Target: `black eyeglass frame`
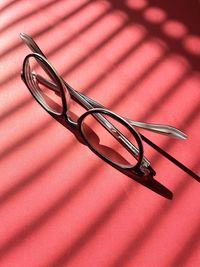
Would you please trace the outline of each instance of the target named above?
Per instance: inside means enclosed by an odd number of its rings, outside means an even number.
[[[78,130],[78,136],[83,142],[86,145],[97,155],[112,166],[119,168],[123,170],[129,170],[133,171],[138,175],[155,175],[155,172],[150,165],[149,161],[146,158],[146,166],[144,166],[144,152],[141,138],[139,134],[125,119],[120,116],[109,110],[104,108],[103,106],[92,100],[88,102],[89,98],[85,98],[84,96],[80,94],[70,86],[58,75],[56,71],[53,67],[43,55],[37,53],[33,53],[27,55],[24,60],[21,75],[22,79],[25,83],[31,94],[34,98],[46,111],[52,115],[64,118],[66,122],[69,126]],[[89,143],[83,132],[81,127],[82,123],[86,116],[90,114],[95,114],[95,113],[108,115],[109,116],[125,126],[133,135],[137,142],[139,151],[136,165],[124,165],[117,163],[113,161],[97,150]],[[43,99],[40,99],[39,95],[36,96],[27,81],[26,65],[30,56],[41,62],[48,74],[50,74],[56,85],[57,90],[59,90],[61,96],[63,109],[61,114],[57,114],[49,109],[47,105],[43,104]],[[80,116],[77,122],[74,122],[67,114],[67,105],[68,105],[65,92],[65,87],[69,94],[71,98],[77,102],[86,109],[89,109]],[[94,107],[95,104],[98,107]],[[87,102],[87,106],[85,105]]]
[[[200,177],[190,169],[183,164],[154,143],[142,134],[136,131],[134,127],[142,128],[160,134],[184,140],[187,139],[187,135],[185,133],[178,129],[169,125],[147,123],[139,122],[118,116],[118,115],[108,110],[102,105],[96,101],[81,93],[72,88],[69,84],[64,81],[63,78],[56,74],[58,83],[63,92],[66,87],[72,99],[88,110],[85,114],[96,113],[91,110],[102,111],[106,110],[112,117],[111,113],[125,121],[125,124],[129,124],[141,141],[145,142],[158,152],[180,168],[195,179],[200,182]],[[141,176],[148,176],[152,177],[156,174],[155,170],[151,167],[150,162],[143,156],[143,161],[141,165],[137,164],[137,168],[129,169],[120,168],[104,157],[95,152],[89,143],[88,147],[95,153],[114,167],[123,172],[130,177],[132,176],[132,171]],[[48,59],[39,47],[31,37],[24,33],[20,33],[21,38],[31,50],[35,54],[42,56],[44,61]],[[63,116],[52,114],[49,110],[45,109],[46,111],[56,119],[57,117],[63,119],[65,116],[65,121],[68,120],[68,127],[70,124],[71,130],[72,130],[76,124],[68,118],[67,118],[63,111],[67,109],[67,100],[64,93],[62,94],[63,112]],[[23,70],[21,74],[22,79],[25,83],[31,93],[38,103],[44,108],[44,107],[32,93],[32,92],[26,83]],[[74,132],[80,142],[87,144],[87,139],[85,143],[84,136],[77,135],[78,130]],[[85,103],[90,106],[85,107]],[[144,154],[143,146],[141,147]],[[51,68],[53,68],[51,64]],[[56,72],[54,68],[55,74]],[[23,67],[24,69],[24,62]]]

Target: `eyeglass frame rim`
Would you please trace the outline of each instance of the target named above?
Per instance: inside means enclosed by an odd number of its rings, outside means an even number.
[[[142,163],[144,152],[144,150],[141,137],[140,136],[134,128],[123,118],[119,115],[107,109],[103,108],[93,108],[89,110],[88,110],[81,115],[78,120],[78,127],[82,138],[89,148],[101,158],[103,159],[107,159],[106,161],[109,163],[114,163],[116,167],[117,166],[118,166],[123,169],[128,169],[133,170],[137,172],[137,171],[141,170],[140,167],[142,167]],[[97,150],[90,144],[84,134],[82,128],[81,130],[82,123],[86,117],[93,113],[102,113],[109,116],[119,122],[129,130],[133,135],[136,140],[137,144],[138,144],[140,153],[139,154],[139,161],[137,158],[137,164],[133,166],[125,166],[121,164],[117,164],[112,161],[112,160],[105,156]]]
[[[184,165],[169,154],[159,147],[152,142],[147,138],[138,132],[138,133],[142,139],[144,141],[152,147],[158,152],[165,156],[166,158],[175,164],[180,168],[184,170],[185,172],[190,174],[193,177],[199,181],[199,177],[188,168]],[[25,33],[21,32],[20,35],[21,38],[31,50],[32,52],[36,52],[44,56],[44,58],[48,58],[45,55],[34,40],[34,39]],[[177,137],[180,139],[187,139],[187,135],[179,130],[173,127],[169,126],[171,128],[170,130],[170,134],[168,131],[169,129],[167,129],[167,136],[168,135],[175,137]],[[150,171],[155,177],[156,173],[152,168],[150,164],[149,163],[148,167],[143,166],[147,169],[152,169],[152,171]],[[173,132],[171,130],[178,130],[178,134]],[[67,85],[67,84],[63,79],[63,81],[66,87]],[[149,130],[151,129],[146,128],[145,129]],[[81,95],[79,92],[79,96]],[[167,127],[168,128],[168,125],[166,125]],[[163,133],[166,134],[166,132]]]
[[[68,87],[68,84],[63,82],[61,77],[60,77],[55,69],[49,62],[47,58],[41,54],[37,53],[31,53],[26,55],[24,59],[22,68],[21,77],[34,99],[39,103],[41,107],[45,109],[50,115],[57,116],[64,119],[71,127],[76,126],[79,133],[84,142],[91,150],[94,153],[102,159],[114,167],[119,168],[123,170],[133,170],[137,174],[141,174],[141,167],[143,167],[142,161],[144,156],[144,151],[142,141],[140,135],[124,118],[117,114],[105,108],[92,108],[83,113],[78,119],[77,123],[74,124],[67,115],[67,106],[68,106],[65,94],[65,90],[64,87]],[[92,113],[97,113],[97,112],[106,114],[124,125],[133,135],[139,147],[139,161],[137,158],[137,162],[134,166],[132,165],[124,165],[117,163],[113,161],[97,150],[88,142],[83,133],[81,127],[81,123],[85,117]],[[61,90],[62,105],[63,105],[62,113],[60,114],[53,112],[44,105],[42,103],[33,92],[30,88],[26,80],[25,73],[25,67],[26,61],[31,57],[41,60],[43,64],[47,64],[51,71],[55,77]],[[71,98],[70,92],[68,92]]]
[[[27,55],[26,55],[23,62],[21,76],[22,79],[25,83],[30,92],[36,101],[48,112],[59,117],[63,117],[66,113],[67,111],[67,107],[69,103],[67,103],[64,86],[65,86],[62,80],[55,69],[49,62],[47,58],[42,55],[38,53],[31,53]],[[31,89],[30,89],[26,80],[25,73],[25,67],[26,61],[31,57],[38,59],[38,60],[42,61],[42,63],[47,65],[48,69],[49,67],[52,73],[53,72],[54,75],[53,75],[56,80],[58,83],[59,88],[61,92],[62,106],[62,111],[60,114],[56,112],[52,112],[50,109],[46,108],[46,104],[44,107],[39,100],[34,94]]]

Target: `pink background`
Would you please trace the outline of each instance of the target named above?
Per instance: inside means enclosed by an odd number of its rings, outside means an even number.
[[[33,99],[20,78],[20,73],[23,59],[30,51],[19,38],[19,33],[24,32],[32,36],[47,55],[50,61],[67,82],[80,91],[95,99],[120,115],[140,121],[169,124],[184,130],[190,138],[185,141],[178,140],[148,132],[144,134],[196,173],[200,175],[200,144],[199,139],[200,115],[200,37],[199,33],[200,17],[200,3],[195,0],[185,1],[123,0],[77,0],[59,1],[46,0],[26,1],[1,0],[0,5],[0,169],[0,267],[69,266],[122,267],[154,267],[158,266],[167,267],[177,266],[192,267],[200,266],[200,184],[194,179],[151,148],[145,144],[145,153],[157,172],[156,180],[175,194],[172,200],[167,199],[124,175],[101,160],[85,146],[80,144],[70,132],[45,112]]]

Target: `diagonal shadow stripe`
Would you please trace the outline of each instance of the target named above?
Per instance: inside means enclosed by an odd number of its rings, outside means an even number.
[[[116,1],[112,0],[108,0],[112,5],[114,10],[115,9],[119,10],[125,13],[130,19],[134,18],[135,22],[141,24],[146,27],[146,28],[152,36],[155,36],[161,39],[169,46],[172,52],[172,49],[174,53],[179,54],[180,54],[186,58],[190,63],[193,68],[198,70],[199,68],[199,61],[198,57],[190,53],[186,50],[184,48],[180,42],[180,40],[177,40],[171,37],[166,35],[162,30],[161,28],[163,24],[164,20],[162,23],[158,24],[151,24],[147,21],[143,15],[143,11],[146,9],[138,10],[133,10],[129,8],[123,0]]]
[[[104,20],[108,15],[112,13],[112,9],[110,7],[103,12],[95,17],[95,19],[94,19],[86,24],[87,25],[83,25],[84,27],[80,29],[79,30],[79,31],[71,36],[70,36],[66,39],[62,40],[64,41],[54,47],[53,49],[46,53],[44,55],[51,56],[57,52],[58,52],[63,49],[63,47],[68,45],[78,38],[80,36],[87,32],[88,30],[96,25],[100,22]]]
[[[57,24],[55,25],[55,24],[50,27],[46,27],[40,31],[36,32],[38,33],[32,34],[33,39],[34,38],[36,38],[43,34],[43,33],[51,31],[53,27],[57,26],[64,21],[66,21],[72,17],[73,17],[84,10],[82,9],[86,9],[92,2],[92,0],[89,1],[72,12],[71,13],[60,18],[55,22]],[[9,75],[0,81],[0,85],[5,85],[6,83],[10,82],[19,75],[20,69]],[[72,39],[64,42],[66,45],[73,41],[76,38],[81,34],[81,28],[78,35],[72,36]],[[57,47],[47,54],[51,54],[51,55],[61,49],[63,44],[60,45],[62,46]],[[100,20],[102,19],[101,16],[95,20],[94,19],[94,23],[91,23],[91,25],[92,26]],[[13,48],[15,47],[16,48],[21,46],[24,45],[22,42],[18,42],[20,43],[14,45]],[[83,32],[85,32],[90,26],[90,25],[87,25],[84,29],[83,27]],[[101,14],[104,16],[102,17],[106,16],[106,13],[108,12],[108,14],[109,14],[111,10],[106,11],[105,14]],[[8,54],[7,53],[11,52],[12,49],[8,50],[10,51],[4,52],[4,55]]]
[[[27,234],[27,232],[22,235],[23,237],[24,238]],[[61,261],[62,263],[64,259],[63,256]],[[79,243],[81,244],[84,242],[82,241]],[[63,203],[63,198],[62,201],[59,202]],[[11,244],[13,244],[13,242],[8,243]],[[93,168],[96,170],[96,167]],[[54,209],[57,210],[57,207]],[[16,240],[16,237],[13,239]],[[6,248],[10,247],[10,246],[7,247],[6,245]],[[94,171],[90,172],[93,173],[93,172]],[[34,226],[33,228],[35,228]],[[85,183],[84,182],[84,184],[85,184]],[[32,227],[31,228],[32,230]],[[21,236],[21,235],[20,234],[20,236]],[[18,238],[17,239],[18,241]],[[16,241],[15,240],[15,242],[16,242]],[[11,246],[12,248],[12,245]],[[7,250],[8,249],[6,249],[6,250]]]
[[[141,249],[141,247],[146,238],[151,234],[157,225],[157,224],[162,222],[162,221],[166,216],[167,215],[169,216],[168,212],[169,213],[171,209],[171,205],[167,205],[169,204],[167,203],[159,209],[156,213],[153,220],[149,221],[149,222],[146,227],[144,232],[141,232],[133,241],[132,239],[130,243],[129,244],[123,251],[113,262],[111,266],[112,267],[122,266],[127,263],[129,258],[133,259],[133,255],[132,253],[134,250],[134,255],[138,249]],[[188,186],[190,182],[192,181],[188,179],[186,182],[184,182],[176,187],[176,195],[179,195],[179,199],[185,193]],[[184,126],[189,127],[188,123],[185,125],[185,121],[186,123],[189,118],[194,116],[196,114],[196,110],[195,107],[191,113],[184,119],[183,124]],[[170,141],[166,143],[165,147],[173,146],[172,141],[171,143]],[[157,161],[157,156],[156,156],[152,159],[152,163],[153,162]],[[193,166],[196,167],[199,165],[197,161]]]
[[[193,109],[193,110],[188,116],[182,123],[182,127],[180,128],[189,128],[188,124],[189,125],[191,125],[193,120],[194,121],[196,120],[200,113],[199,109],[199,105],[197,104]],[[172,157],[171,160],[172,164],[173,163],[197,181],[200,182],[200,177],[189,168],[182,164],[178,161],[176,161],[176,159]],[[162,146],[168,150],[175,145],[170,141],[172,140],[167,140]],[[161,151],[163,150],[161,148],[160,154],[164,156],[168,159],[166,154],[165,156],[165,151]],[[159,156],[158,154],[154,156],[154,159],[156,162]],[[188,120],[191,123],[189,124],[187,123]],[[158,151],[160,150],[155,149]],[[170,161],[170,156],[169,159]],[[149,143],[148,141],[147,143]],[[151,141],[150,142],[151,144]]]
[[[118,213],[120,208],[124,203],[127,197],[126,193],[122,192],[123,193],[118,194],[112,202],[110,206],[109,204],[104,210],[100,210],[100,211],[93,222],[92,222],[90,226],[85,229],[82,233],[82,235],[77,237],[73,242],[69,249],[69,252],[66,252],[66,248],[55,258],[57,259],[50,259],[49,262],[44,265],[44,266],[49,267],[57,267],[70,264],[70,262],[80,251],[90,240],[94,238],[96,233],[107,223],[111,220],[115,213]],[[128,189],[127,193],[133,193],[136,191],[136,187],[132,188],[132,187]]]
[[[25,135],[19,139],[17,140],[13,143],[7,146],[5,150],[0,153],[0,158],[1,160],[6,157],[10,155],[12,152],[17,150],[23,146],[25,145],[33,139],[38,137],[36,136],[43,134],[43,132],[52,126],[53,122],[53,120],[51,120],[49,121],[43,122],[42,125],[37,126],[37,128],[36,128],[29,133]]]
[[[200,242],[199,238],[200,228],[198,221],[195,226],[195,228],[193,224],[192,231],[192,232],[189,237],[180,248],[180,250],[178,251],[176,251],[176,253],[173,259],[168,259],[168,261],[167,266],[189,266],[189,264],[187,265],[187,262],[190,258],[191,254],[194,254],[195,250],[198,255],[199,250],[198,249]]]
[[[137,89],[137,86],[148,76],[150,76],[153,71],[154,70],[159,67],[160,64],[166,59],[168,55],[168,51],[165,51],[161,56],[156,59],[146,68],[143,71],[135,81],[130,83],[130,85],[125,87],[122,91],[120,95],[119,93],[116,98],[111,100],[113,101],[109,104],[109,108],[113,108],[115,105],[117,103],[124,100],[127,97],[128,93],[134,89],[134,93]],[[114,66],[109,71],[109,75],[116,70],[116,67],[120,66],[122,63],[126,61],[130,55],[136,54],[138,50],[145,41],[149,40],[147,35],[146,37],[138,42],[135,46],[131,48],[124,54],[115,62],[114,61]],[[108,74],[107,75],[108,70],[104,72],[106,73],[101,74],[101,76],[96,79],[92,83],[87,86],[86,90],[84,90],[84,93],[88,93],[97,83],[100,84],[100,83]]]
[[[112,9],[110,8],[109,7],[106,11],[96,17],[93,21],[88,23],[89,24],[84,25],[84,27],[79,29],[78,33],[76,33],[68,38],[69,39],[65,40],[47,53],[44,53],[48,56],[50,56],[56,53],[61,50],[64,46],[68,45],[71,43],[82,34],[84,34],[86,31],[104,18],[111,13]],[[19,75],[20,69],[11,74],[1,82],[0,81],[0,85],[5,84],[8,82],[9,82]],[[33,37],[36,36],[36,37],[42,35],[37,33],[32,35]],[[76,13],[81,13],[82,11],[82,9],[81,9]],[[73,14],[77,16],[79,14]],[[69,18],[65,19],[64,20],[64,21],[68,19]]]
[[[91,21],[93,22],[88,24],[81,30],[79,30],[79,32],[70,37],[69,40],[63,42],[57,46],[49,52],[47,53],[48,57],[49,55],[53,55],[56,51],[57,52],[62,49],[64,45],[66,45],[70,43],[75,39],[82,33],[83,33],[88,30],[88,29],[94,25],[99,21],[102,19],[111,12],[110,8],[109,10],[106,10],[106,11],[95,18],[95,20]],[[31,99],[27,99],[22,102],[17,104],[12,108],[12,112],[5,112],[5,113],[0,115],[0,121],[4,120],[5,119],[13,114],[13,112],[17,112],[18,111],[22,108],[30,103],[31,103],[32,100]],[[16,73],[16,75],[12,76],[12,79],[14,79],[17,74],[18,76],[19,72],[18,70]],[[9,79],[8,79],[9,81],[11,80]]]
[[[15,4],[16,4],[16,0],[11,0],[10,2],[4,5],[0,8],[0,12],[3,12],[4,11]],[[21,0],[18,0],[19,3]]]
[[[161,222],[169,211],[171,210],[171,206],[166,203],[156,212],[155,220],[150,220],[150,221],[147,225],[147,227],[144,232],[141,233],[136,239],[137,240],[132,241],[131,244],[134,248],[131,247],[129,251],[127,251],[126,255],[122,255],[122,257],[117,259],[111,266],[123,266],[123,264],[127,261],[123,259],[125,259],[130,256],[132,259],[132,256],[131,251],[132,251],[138,248],[139,249],[142,244],[143,243],[145,238],[150,234],[157,225],[158,221]],[[89,242],[90,238],[92,238],[92,235],[88,235],[88,231],[90,234],[90,230],[89,227],[84,233],[80,240],[77,239],[77,244],[79,245],[75,246],[76,242],[72,244],[72,250],[70,250],[70,255],[69,255],[64,252],[59,255],[53,262],[54,263],[50,263],[50,266],[59,266],[65,263],[65,264],[70,262],[71,258],[75,257],[76,255],[80,250],[82,246]],[[185,194],[185,190],[190,182],[190,180],[187,180],[187,183],[183,182],[182,184],[177,186],[176,191],[177,194],[181,195]],[[191,114],[195,113],[195,109]],[[101,224],[99,224],[99,227],[101,227]],[[118,205],[119,209],[120,205]],[[93,229],[92,225],[91,229]],[[95,229],[94,232],[96,231]]]
[[[70,153],[73,151],[78,144],[74,138],[70,143],[66,145],[56,153],[51,156],[42,166],[38,167],[34,170],[29,173],[20,179],[20,183],[19,181],[18,183],[13,185],[9,190],[0,196],[0,205],[1,205],[6,201],[12,197],[13,197],[27,186],[31,186],[32,183],[37,181],[38,180],[34,177],[38,177],[38,179],[39,179],[43,178],[40,176],[47,170],[48,166],[53,166],[59,160],[60,160],[65,157],[65,153],[64,155],[63,151],[70,151]]]
[[[25,101],[24,103],[19,103],[21,104],[14,108],[16,109],[14,109],[15,111],[20,109],[23,107],[25,106],[23,105],[26,105],[30,102],[26,100]],[[13,192],[12,189],[11,191]],[[5,118],[4,116],[3,118]],[[7,114],[8,116],[8,113]],[[1,119],[2,119],[2,118],[1,117]]]
[[[30,98],[27,98],[19,103],[15,104],[12,108],[12,110],[8,110],[2,114],[0,116],[0,120],[2,124],[4,120],[11,116],[12,116],[18,112],[19,112],[25,108],[29,106],[30,106],[30,104],[34,102],[34,99],[29,97]]]
[[[70,256],[71,254],[70,252],[70,255],[66,255],[65,253],[59,258],[58,256],[58,259],[54,261],[52,265],[50,266],[59,266],[59,265],[64,263],[68,263],[68,261],[70,261],[71,256]],[[80,249],[79,245],[76,249],[75,249],[73,243],[72,248],[72,256],[76,256],[75,255]],[[183,193],[186,191],[183,189],[187,187],[187,184],[185,185],[184,183],[182,190],[178,185],[178,190]],[[152,229],[152,225],[154,225],[155,223],[156,222],[152,222],[152,224],[151,223],[149,228],[148,226],[148,230],[151,229]],[[85,244],[83,240],[80,240],[80,245],[83,246],[81,245]],[[144,231],[147,233],[150,231]],[[88,244],[88,240],[86,238],[86,240]],[[120,262],[119,266],[121,266],[122,266]],[[115,265],[112,266],[118,266],[118,265],[113,264]],[[165,213],[164,211],[163,215],[164,217],[164,213]],[[137,241],[140,243],[142,242]],[[79,240],[78,243],[79,244]],[[75,250],[75,252],[73,251]],[[194,112],[195,114],[195,111]],[[188,182],[189,184],[189,181]],[[160,215],[159,216],[160,218]],[[88,237],[89,239],[89,236]]]
[[[74,10],[69,13],[70,14],[64,15],[55,20],[54,24],[48,25],[43,28],[39,31],[38,31],[34,34],[32,34],[32,38],[36,38],[40,36],[46,32],[49,32],[51,29],[60,26],[58,25],[64,22],[62,21],[69,19],[74,16],[79,12],[84,9],[92,3],[92,0],[88,0],[88,1]],[[8,47],[6,50],[2,51],[2,57],[8,54],[14,50],[24,45],[21,41],[18,42],[11,45],[13,46]],[[5,82],[4,80],[1,84]]]
[[[97,164],[92,167],[84,174],[84,179],[83,176],[79,182],[74,185],[72,189],[68,193],[68,189],[58,198],[56,202],[53,203],[35,219],[28,224],[29,225],[24,226],[19,230],[15,236],[11,237],[9,241],[2,245],[0,249],[0,259],[1,259],[12,249],[17,245],[21,243],[26,237],[30,235],[40,227],[46,223],[48,222],[48,220],[61,210],[67,206],[65,205],[70,205],[70,201],[76,196],[82,192],[91,182],[94,182],[94,179],[93,174],[101,169],[101,164]],[[40,175],[47,169],[43,167],[40,171],[41,172],[37,171],[37,174],[32,174],[32,176],[38,175],[42,176]],[[59,161],[63,156],[63,149],[61,153],[53,156],[58,156],[59,156]],[[53,165],[55,162],[55,157],[52,161]],[[117,205],[118,201],[116,201]]]
[[[55,5],[55,1],[53,0],[50,1],[38,7],[38,5],[35,5],[35,7],[37,8],[33,9],[25,14],[19,17],[14,19],[14,20],[9,21],[9,22],[4,28],[0,29],[0,34],[4,32],[5,31],[9,30],[11,27],[24,20],[28,18],[33,15],[38,13],[38,11],[42,9],[42,12],[45,12],[45,10],[53,5]],[[62,0],[57,0],[56,3],[61,1],[65,2]],[[14,1],[15,3],[17,2],[15,1]]]
[[[142,249],[143,244],[147,238],[150,238],[154,230],[158,225],[162,223],[165,218],[170,215],[170,212],[172,208],[171,204],[169,202],[165,202],[156,212],[153,218],[146,222],[146,227],[142,229],[140,233],[125,246],[124,247],[119,255],[117,255],[113,261],[108,265],[111,267],[118,267],[125,266],[129,261],[134,259],[134,255],[137,255],[137,251]],[[179,199],[185,194],[186,194],[189,183],[192,181],[188,180],[187,181],[180,184],[176,187],[176,195],[179,195]],[[177,203],[178,202],[174,202],[173,207],[174,208]],[[194,167],[198,164],[197,163],[193,165],[195,166]]]
[[[60,74],[64,77],[76,70],[82,64],[83,64],[93,56],[96,51],[98,51],[107,45],[117,36],[129,25],[129,21],[124,21],[123,23],[108,36],[101,40],[99,44],[97,45],[86,54],[80,59],[75,62],[63,72]]]

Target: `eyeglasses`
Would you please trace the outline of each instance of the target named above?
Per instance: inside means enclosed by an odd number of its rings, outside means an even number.
[[[32,95],[41,106],[52,116],[64,119],[69,129],[76,133],[79,140],[86,145],[99,157],[112,166],[122,171],[128,170],[140,176],[156,175],[155,170],[151,167],[150,162],[144,155],[142,139],[152,146],[152,142],[138,132],[135,127],[141,128],[180,139],[186,139],[187,137],[183,132],[171,126],[158,124],[151,124],[139,122],[124,118],[107,109],[102,105],[90,98],[74,89],[59,75],[52,65],[48,62],[47,58],[32,38],[24,33],[20,33],[20,38],[26,43],[33,53],[27,55],[24,60],[21,76]],[[78,119],[74,118],[70,105],[71,101],[75,101],[86,110]],[[154,148],[157,149],[157,147],[154,143]]]

